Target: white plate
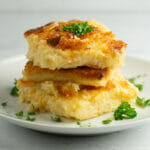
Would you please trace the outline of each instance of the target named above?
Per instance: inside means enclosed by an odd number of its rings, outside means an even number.
[[[100,117],[99,117],[85,121],[81,121],[86,124],[90,123],[95,127],[79,127],[76,123],[71,120],[66,120],[68,119],[62,118],[63,122],[59,123],[51,121],[50,118],[50,114],[48,113],[37,114],[36,117],[36,121],[34,122],[30,122],[25,120],[25,116],[23,119],[17,119],[15,115],[15,113],[21,110],[25,111],[26,105],[24,104],[20,104],[17,99],[13,97],[9,94],[10,90],[13,85],[14,78],[18,78],[17,79],[21,77],[21,72],[24,66],[26,61],[27,61],[24,56],[18,56],[18,57],[7,59],[0,62],[0,72],[1,70],[0,77],[0,98],[1,102],[3,102],[7,101],[7,105],[4,109],[1,105],[0,108],[0,116],[12,123],[16,124],[17,125],[36,130],[52,133],[74,135],[89,135],[109,133],[126,129],[140,125],[146,122],[146,121],[150,121],[150,107],[143,109],[137,107],[136,109],[138,113],[138,115],[135,119],[119,121],[114,121],[110,124],[108,125],[104,125],[102,124],[102,120],[112,117],[113,115],[112,113],[106,114]],[[150,66],[150,62],[140,59],[132,57],[126,56],[126,60],[125,61],[126,65],[123,67],[122,71],[125,77],[132,77],[141,74],[147,74],[147,76],[143,78],[140,79],[139,82],[143,82],[144,80],[144,89],[140,94],[140,96],[143,96],[147,98],[150,98]]]

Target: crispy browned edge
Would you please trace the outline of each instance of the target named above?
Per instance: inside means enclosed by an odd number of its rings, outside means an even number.
[[[55,87],[58,91],[61,96],[67,97],[71,97],[76,96],[76,95],[81,93],[84,90],[90,91],[101,90],[109,91],[114,89],[115,87],[116,89],[116,85],[113,81],[109,80],[106,85],[105,87],[98,87],[90,86],[82,85],[81,84],[80,89],[79,91],[75,91],[71,89],[72,88],[66,86],[62,86],[62,84],[63,83],[59,82],[60,83],[56,82]],[[21,88],[22,87],[31,87],[39,83],[32,81],[26,81],[22,79],[21,79],[19,80],[18,81],[17,86],[20,90]],[[122,83],[127,85],[125,86],[128,86],[127,81],[122,81],[125,83]]]
[[[71,73],[76,75],[80,75],[78,76],[83,77],[87,79],[95,79],[100,80],[104,77],[108,76],[109,75],[111,70],[110,68],[98,69],[89,68],[84,66],[85,67],[80,67],[72,69],[64,69],[56,70],[52,70],[45,68],[41,68],[38,66],[34,66],[32,61],[28,61],[25,66],[24,71],[24,72],[31,73],[29,72],[38,73],[40,74],[42,72],[48,73],[52,73],[56,72],[57,73],[61,73],[59,74],[64,73],[64,74]]]
[[[110,31],[106,32],[103,32],[102,28],[101,31],[98,27],[94,27],[94,31],[81,36],[77,39],[75,35],[69,32],[64,32],[63,33],[62,28],[64,25],[68,25],[72,23],[80,23],[85,21],[77,20],[71,20],[67,22],[57,22],[57,25],[55,26],[54,23],[56,24],[56,22],[52,22],[49,23],[43,26],[33,29],[31,29],[25,32],[24,35],[26,37],[30,36],[32,34],[38,35],[39,39],[46,40],[48,45],[65,50],[67,49],[72,50],[79,50],[81,49],[88,50],[90,49],[89,44],[93,42],[103,44],[105,43],[107,45],[106,50],[108,50],[110,52],[114,50],[119,50],[117,51],[121,53],[121,50],[124,46],[126,49],[127,44],[120,40],[116,40],[114,37],[116,36],[111,32]],[[85,39],[90,39],[87,41],[83,39]],[[54,25],[54,27],[52,27],[53,25]]]
[[[40,27],[38,27],[34,29],[27,30],[24,34],[25,38],[26,37],[32,34],[38,34],[44,32],[44,27],[49,26],[55,22],[50,22],[45,25]]]

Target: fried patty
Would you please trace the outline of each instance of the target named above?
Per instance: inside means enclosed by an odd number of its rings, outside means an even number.
[[[39,66],[42,68],[48,68],[52,70],[64,68],[75,68],[81,66],[87,66],[93,68],[121,67],[124,63],[124,51],[127,45],[127,44],[120,40],[116,39],[114,34],[105,26],[93,20],[88,20],[88,24],[94,27],[94,31],[80,36],[77,36],[72,33],[68,32],[63,32],[61,27],[74,23],[82,23],[86,21],[73,20],[66,22],[65,21],[59,22],[52,22],[41,27],[34,29],[29,30],[23,34],[28,42],[29,47],[27,55],[28,59],[34,62],[34,65]]]
[[[112,79],[108,81],[107,85],[104,87],[79,86],[78,84],[68,82],[63,84],[59,82],[49,81],[38,82],[30,81],[25,81],[22,79],[19,80],[17,85],[19,89],[19,98],[21,102],[25,102],[30,104],[29,105],[33,104],[35,106],[35,110],[41,112],[50,112],[55,115],[60,116],[62,116],[68,118],[72,118],[78,120],[84,120],[96,117],[101,115],[105,113],[111,112],[117,108],[120,104],[122,101],[126,101],[130,103],[130,104],[134,106],[135,99],[138,93],[138,91],[135,87],[122,77],[120,73],[116,71],[116,73]]]
[[[65,69],[55,70],[43,69],[37,66],[34,66],[33,63],[34,62],[28,61],[23,71],[23,80],[28,80],[38,82],[46,81],[50,80],[54,81],[71,82],[76,83],[81,85],[98,86],[105,86],[107,82],[111,77],[114,71],[114,70],[108,68],[102,69],[94,69],[86,67],[80,67],[73,69]]]

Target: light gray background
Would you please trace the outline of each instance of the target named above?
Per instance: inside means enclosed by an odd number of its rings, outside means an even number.
[[[105,24],[116,34],[118,38],[123,40],[128,43],[126,54],[139,56],[145,58],[150,59],[150,0],[81,0],[39,0],[0,0],[0,60],[21,54],[25,54],[27,50],[27,44],[23,36],[25,30],[42,25],[52,20],[73,19],[88,19],[93,18]],[[37,150],[45,149],[56,150],[82,150],[146,150],[150,150],[150,123],[148,123],[143,126],[121,132],[93,137],[71,137],[59,136],[37,132],[26,129],[11,124],[0,118],[0,150],[30,150],[28,149]]]

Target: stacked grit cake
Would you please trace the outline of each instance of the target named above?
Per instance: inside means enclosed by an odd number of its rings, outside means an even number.
[[[116,39],[114,34],[105,26],[93,20],[84,21],[76,20],[70,20],[72,21],[52,22],[41,27],[34,29],[28,30],[24,35],[28,42],[29,48],[27,55],[28,61],[23,71],[23,77],[18,81],[17,85],[19,89],[19,97],[20,101],[28,103],[29,105],[34,105],[35,111],[42,112],[49,112],[57,116],[60,116],[77,120],[84,120],[96,117],[114,110],[119,106],[122,101],[126,101],[133,106],[138,92],[137,88],[131,84],[123,77],[118,68],[124,64],[124,52],[126,48],[126,43]]]

